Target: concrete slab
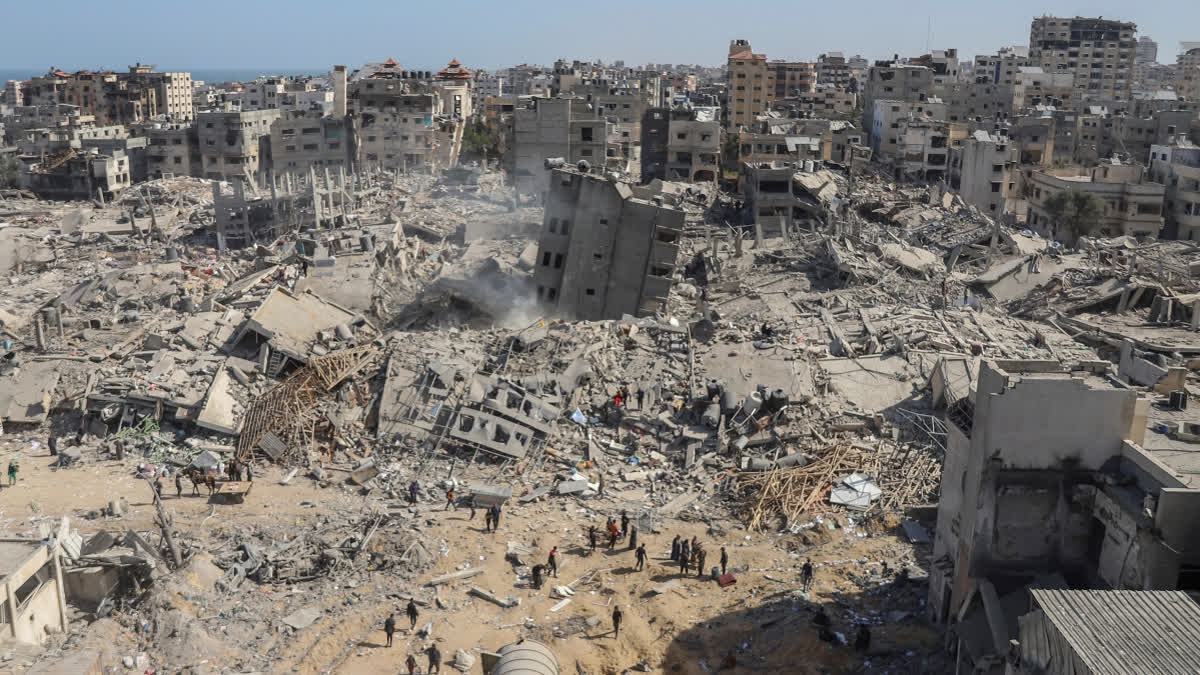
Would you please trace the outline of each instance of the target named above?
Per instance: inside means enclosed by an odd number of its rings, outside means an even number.
[[[242,424],[235,408],[236,404],[232,391],[232,382],[227,369],[223,368],[218,371],[211,384],[203,406],[198,415],[196,421],[197,425],[210,430],[230,435],[238,433]]]

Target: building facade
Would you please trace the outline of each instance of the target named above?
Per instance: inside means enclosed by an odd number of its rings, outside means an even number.
[[[228,112],[202,112],[197,115],[197,131],[199,148],[201,156],[203,177],[214,180],[228,180],[247,177],[255,179],[260,177],[260,170],[270,167],[270,134],[271,126],[281,113],[277,110],[268,110]]]
[[[727,66],[727,111],[725,119],[727,128],[735,129],[749,125],[765,110],[768,102],[768,72],[766,55],[753,53],[750,43],[745,40],[733,40],[730,44]]]
[[[1175,145],[1153,145],[1150,152],[1150,172],[1154,180],[1165,187],[1164,214],[1165,218],[1164,235],[1178,239],[1200,241],[1200,148],[1186,142]]]
[[[1031,65],[1039,66],[1047,73],[1072,73],[1075,86],[1081,100],[1109,99],[1126,102],[1132,97],[1133,69],[1137,51],[1136,24],[1108,19],[1076,17],[1072,18],[1046,16],[1032,19],[1029,45]]]
[[[1080,191],[1088,193],[1104,201],[1103,211],[1095,223],[1089,223],[1089,235],[1102,237],[1127,236],[1142,237],[1157,237],[1163,226],[1164,186],[1147,180],[1144,167],[1137,165],[1104,164],[1090,169],[1070,168],[1033,171],[1030,176],[1028,225],[1045,236],[1067,243],[1073,243],[1077,235],[1070,231],[1047,210],[1047,203],[1057,194],[1068,191]]]

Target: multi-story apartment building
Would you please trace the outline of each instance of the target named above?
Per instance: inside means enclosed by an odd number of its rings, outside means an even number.
[[[645,188],[564,167],[552,171],[534,273],[538,301],[561,315],[587,320],[615,319],[624,315],[641,316],[665,309],[675,271],[684,219],[682,210],[662,204],[662,199]]]
[[[130,67],[127,73],[80,71],[75,73],[53,70],[43,76],[32,78],[22,91],[27,105],[63,103],[79,106],[85,113],[95,115],[100,124],[132,124],[166,113],[176,120],[187,120],[192,118],[191,82],[189,73],[155,73],[152,66],[138,64]]]
[[[727,112],[724,120],[727,127],[734,129],[751,124],[766,108],[768,101],[767,82],[768,78],[766,55],[754,53],[748,40],[731,40],[727,62]]]
[[[1032,19],[1029,44],[1031,64],[1042,68],[1047,73],[1071,73],[1074,77],[1074,84],[1082,100],[1109,99],[1125,102],[1131,98],[1137,44],[1134,38],[1137,24],[1107,19],[1078,17],[1070,18],[1046,16]]]
[[[1200,43],[1184,43],[1184,49],[1177,57],[1175,72],[1175,88],[1180,98],[1190,101],[1200,101]]]
[[[279,117],[279,110],[260,110],[254,111],[220,112],[202,112],[197,115],[198,144],[201,156],[203,177],[215,180],[227,180],[246,177],[259,178],[263,169],[270,167],[270,132],[272,123]]]
[[[937,99],[914,102],[899,100],[880,99],[874,102],[874,109],[871,114],[872,124],[870,131],[870,144],[874,157],[881,159],[894,158],[900,150],[901,144],[900,130],[902,122],[911,119],[917,119],[934,121],[947,119],[947,105]]]
[[[979,130],[967,137],[960,148],[952,152],[951,186],[957,189],[964,202],[977,208],[982,212],[994,218],[1012,211],[1010,200],[1018,197],[1018,148],[1013,145],[1008,137]]]
[[[437,166],[438,129],[435,118],[441,114],[443,99],[435,89],[431,71],[406,71],[390,58],[382,64],[374,64],[369,71],[365,65],[348,85],[348,114],[354,116],[359,133],[358,142],[359,166],[406,170],[427,170]]]
[[[792,62],[780,60],[767,61],[767,102],[774,102],[812,91],[815,83],[815,77],[814,64],[809,62]]]
[[[1153,145],[1150,152],[1150,172],[1156,182],[1165,186],[1164,214],[1165,218],[1164,236],[1185,240],[1200,241],[1200,148],[1183,139],[1172,145]]]
[[[985,83],[1009,85],[1013,85],[1020,68],[1033,65],[1030,59],[1028,46],[1011,46],[1002,48],[995,55],[979,55],[975,57],[973,64],[973,81],[980,83]]]
[[[851,113],[856,109],[858,98],[854,92],[832,85],[818,84],[813,91],[798,94],[794,96],[798,112],[810,117],[819,117],[833,115],[843,115]]]
[[[1143,35],[1137,41],[1135,51],[1135,63],[1157,63],[1158,43],[1149,36]]]
[[[706,109],[703,113],[691,119],[672,120],[669,125],[666,171],[667,180],[715,183],[720,175],[719,165],[720,157],[720,128],[716,118],[715,109]]]
[[[1092,236],[1109,237],[1126,235],[1138,237],[1157,237],[1163,225],[1163,204],[1166,186],[1147,180],[1144,166],[1125,164],[1106,163],[1090,169],[1074,168],[1034,170],[1029,178],[1030,188],[1028,225],[1043,235],[1069,244],[1075,242],[1076,234],[1067,230],[1047,209],[1047,202],[1057,194],[1067,191],[1082,191],[1100,198],[1105,205],[1099,220],[1088,234]]]
[[[550,187],[550,171],[546,167],[546,159],[560,158],[573,165],[585,160],[594,167],[602,165],[608,156],[609,129],[610,123],[584,98],[534,98],[526,106],[516,108],[514,115],[515,186],[519,195],[544,195]]]
[[[923,102],[931,96],[935,96],[932,87],[934,74],[931,68],[918,65],[898,64],[891,61],[880,61],[870,69],[863,97],[863,130],[874,130],[875,101],[882,99],[893,101],[916,103]]]
[[[150,179],[162,178],[166,175],[203,176],[202,162],[196,125],[192,123],[151,120],[131,127],[131,134],[147,138],[146,158],[147,162],[146,172]]]
[[[842,52],[830,52],[819,55],[815,66],[816,84],[829,85],[845,89],[850,87],[853,79],[851,68]]]
[[[272,167],[276,174],[287,172],[307,174],[311,168],[321,171],[328,167],[336,172],[339,168],[348,171],[352,170],[357,152],[351,121],[346,117],[326,116],[322,110],[286,110],[270,126],[270,139]]]

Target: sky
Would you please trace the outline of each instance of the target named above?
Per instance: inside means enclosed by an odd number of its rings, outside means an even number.
[[[120,69],[137,62],[155,64],[159,70],[241,70],[326,72],[333,63],[355,66],[392,57],[407,68],[436,70],[455,57],[468,67],[490,69],[523,63],[550,65],[556,58],[622,60],[628,65],[651,63],[724,64],[730,39],[743,38],[771,59],[810,60],[830,50],[871,59],[920,55],[929,49],[959,48],[960,59],[994,52],[1001,46],[1027,44],[1030,20],[1036,15],[1099,16],[1137,22],[1140,34],[1159,41],[1159,62],[1172,63],[1180,40],[1200,40],[1200,0],[1155,0],[1147,4],[1101,0],[1074,2],[1018,0],[990,3],[907,0],[859,0],[855,2],[778,2],[746,3],[728,0],[560,2],[536,0],[431,2],[295,0],[206,0],[197,2],[61,0],[53,5],[54,22],[47,22],[46,6],[38,2],[8,2],[2,14],[4,23],[20,30],[5,30],[0,41],[0,70],[27,68],[39,73],[53,66],[63,69]]]

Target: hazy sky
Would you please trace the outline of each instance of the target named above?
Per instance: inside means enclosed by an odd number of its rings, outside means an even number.
[[[927,48],[957,47],[963,59],[1008,45],[1027,44],[1031,17],[1042,14],[1100,16],[1137,22],[1140,34],[1159,41],[1159,62],[1173,63],[1179,40],[1200,40],[1200,0],[1160,0],[1143,3],[1107,1],[1076,2],[1016,0],[994,3],[903,0],[860,0],[856,2],[748,2],[705,0],[686,2],[611,0],[596,2],[547,2],[536,0],[434,2],[295,0],[202,0],[193,2],[64,0],[50,4],[10,0],[0,14],[7,28],[0,32],[0,68],[121,69],[136,62],[153,63],[161,69],[309,69],[322,72],[335,62],[353,66],[392,57],[408,68],[437,69],[454,56],[469,67],[492,68],[526,62],[550,65],[557,57],[645,62],[723,64],[730,38],[744,38],[770,58],[811,60],[824,51],[838,50],[872,59],[924,53]]]

